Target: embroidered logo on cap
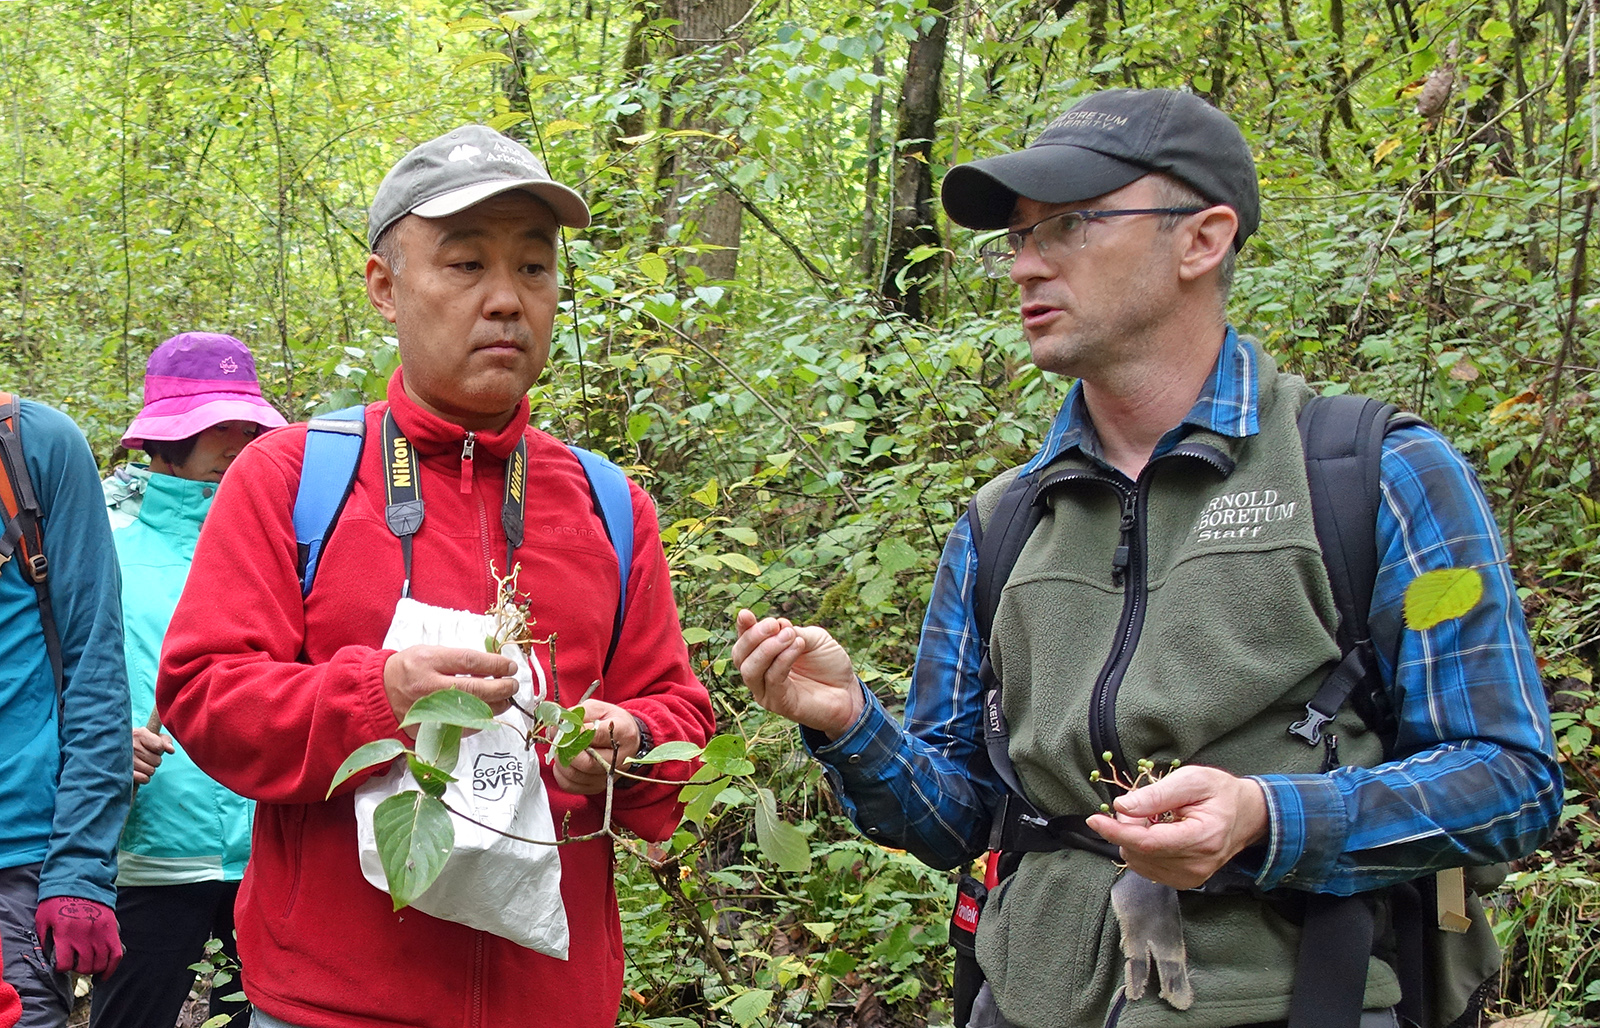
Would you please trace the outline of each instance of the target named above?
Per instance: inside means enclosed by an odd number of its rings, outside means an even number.
[[[1114,131],[1126,126],[1130,119],[1125,116],[1095,111],[1083,111],[1074,109],[1068,111],[1054,120],[1047,130],[1074,128],[1089,130]]]
[[[230,356],[223,358],[219,365],[220,370],[227,374],[231,375],[238,371],[238,364]]]
[[[481,154],[482,150],[470,144],[462,144],[455,147],[448,156],[448,160],[452,162],[456,162],[464,160],[468,160]]]

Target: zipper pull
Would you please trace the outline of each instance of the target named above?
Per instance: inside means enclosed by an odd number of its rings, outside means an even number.
[[[1113,584],[1119,586],[1123,584],[1130,561],[1130,548],[1132,533],[1135,526],[1135,512],[1136,496],[1130,493],[1124,499],[1120,527],[1120,541],[1114,552],[1112,564],[1112,574]]]
[[[461,494],[468,494],[472,493],[473,475],[473,459],[475,447],[475,432],[468,431],[465,437],[461,457],[461,473],[459,490]]]

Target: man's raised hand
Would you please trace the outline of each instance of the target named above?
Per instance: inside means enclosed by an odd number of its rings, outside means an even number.
[[[395,652],[386,661],[383,674],[385,691],[397,719],[402,719],[415,701],[425,695],[447,689],[456,689],[483,699],[497,715],[506,710],[518,687],[515,677],[516,665],[510,658],[480,650],[430,645],[415,645]],[[418,732],[415,725],[404,730],[414,738]]]
[[[742,608],[736,616],[737,635],[732,652],[733,661],[757,703],[766,709],[836,739],[856,721],[865,705],[849,654],[822,627],[797,627],[785,618],[757,619],[751,611]]]

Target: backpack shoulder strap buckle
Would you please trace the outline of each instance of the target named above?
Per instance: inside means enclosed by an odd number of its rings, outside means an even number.
[[[36,585],[41,585],[46,581],[48,574],[48,558],[44,553],[28,554],[28,571],[31,581]]]
[[[1311,746],[1321,745],[1322,739],[1322,728],[1335,720],[1334,716],[1319,711],[1308,704],[1305,718],[1291,725],[1288,729],[1288,733],[1301,739]]]

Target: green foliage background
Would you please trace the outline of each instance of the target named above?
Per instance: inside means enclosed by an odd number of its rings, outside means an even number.
[[[934,181],[950,164],[1020,146],[1076,96],[1103,85],[1178,86],[1206,94],[1239,121],[1260,160],[1265,222],[1241,257],[1232,318],[1289,366],[1330,391],[1351,387],[1405,404],[1442,428],[1475,463],[1512,541],[1512,559],[1552,691],[1571,787],[1562,833],[1496,897],[1497,927],[1509,951],[1500,1011],[1551,1010],[1560,1020],[1600,1018],[1596,928],[1596,642],[1600,640],[1600,489],[1590,394],[1599,360],[1589,253],[1597,173],[1593,6],[1570,0],[1022,0],[951,8],[918,0],[776,0],[757,4],[727,37],[684,50],[669,39],[682,3],[566,0],[523,10],[406,0],[376,8],[335,0],[264,3],[6,0],[0,13],[0,382],[70,412],[107,465],[138,400],[144,357],[167,335],[190,328],[229,331],[252,343],[273,399],[291,419],[382,392],[395,350],[363,292],[365,207],[384,170],[411,145],[464,121],[486,121],[523,138],[592,200],[598,227],[568,241],[555,361],[533,397],[540,424],[622,461],[657,495],[691,649],[727,727],[750,738],[773,802],[802,825],[815,857],[807,873],[777,874],[755,857],[760,792],[726,791],[667,849],[624,861],[620,891],[630,955],[625,1017],[656,1025],[916,1022],[941,1016],[949,878],[856,838],[788,731],[755,713],[726,667],[731,612],[742,604],[824,622],[859,656],[869,684],[897,703],[942,539],[980,482],[1030,452],[1067,384],[1028,366],[1008,290],[978,277],[971,234],[940,223],[942,247],[926,246],[924,320],[902,318],[881,297],[894,119],[909,43],[950,11]],[[708,280],[691,203],[666,202],[675,174],[692,165],[688,199],[732,189],[746,210],[735,278]],[[686,119],[710,111],[721,139]]]

